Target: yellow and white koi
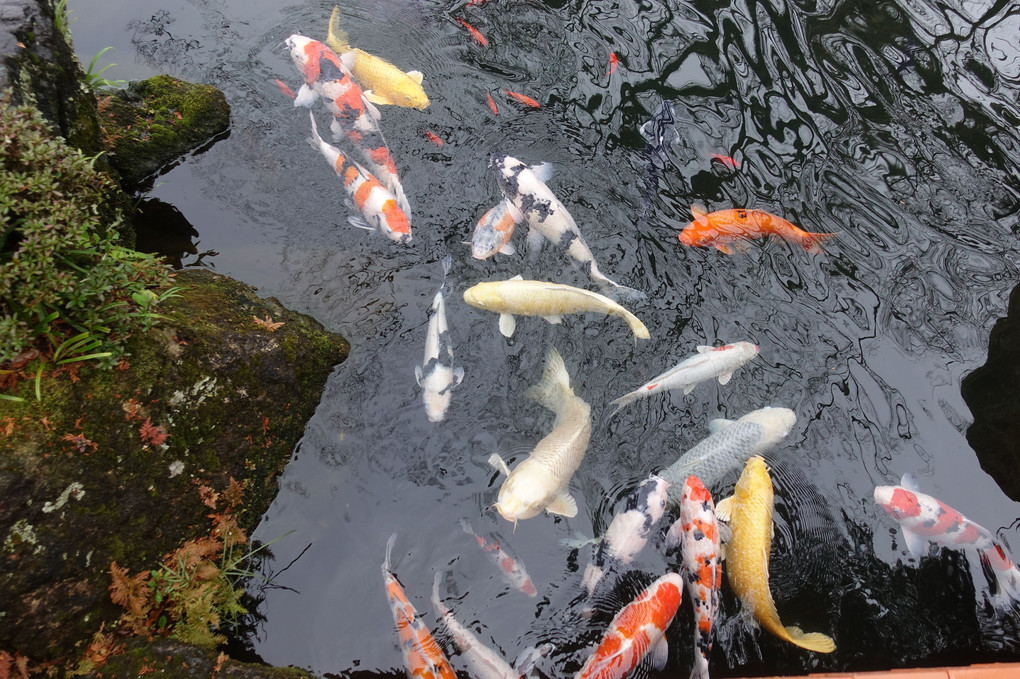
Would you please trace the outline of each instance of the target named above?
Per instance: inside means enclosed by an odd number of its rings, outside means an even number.
[[[557,414],[553,430],[537,444],[530,454],[512,472],[498,453],[490,456],[489,463],[508,476],[500,488],[495,506],[500,515],[515,524],[520,520],[534,517],[544,510],[549,513],[572,517],[577,514],[577,504],[568,491],[569,482],[582,460],[590,438],[592,422],[590,405],[572,392],[564,362],[558,351],[552,347],[547,351],[545,368],[541,380],[527,392],[526,396]]]
[[[347,34],[339,25],[339,7],[335,6],[331,15],[326,43],[343,61],[353,76],[363,88],[365,96],[371,103],[379,105],[392,105],[420,109],[428,107],[430,102],[422,86],[423,74],[418,71],[410,71],[406,72],[384,59],[349,45]]]
[[[521,315],[540,316],[550,323],[559,324],[563,314],[569,313],[592,312],[621,317],[627,322],[636,338],[649,339],[649,331],[639,319],[621,305],[600,294],[568,285],[524,279],[519,275],[509,280],[478,283],[464,292],[464,300],[470,305],[500,314],[499,329],[504,336],[511,337],[517,325],[513,314]]]
[[[716,518],[729,522],[732,536],[726,544],[726,574],[731,587],[743,604],[745,612],[775,636],[806,649],[822,653],[829,653],[835,650],[835,644],[831,638],[821,633],[806,633],[794,626],[782,626],[768,583],[768,568],[773,529],[772,517],[774,497],[773,487],[764,458],[754,455],[747,462],[731,497],[721,500],[716,506]]]

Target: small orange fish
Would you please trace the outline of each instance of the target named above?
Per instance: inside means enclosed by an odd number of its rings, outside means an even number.
[[[731,169],[740,169],[740,163],[733,158],[725,155],[714,153],[709,154],[709,158],[720,163],[725,166]]]
[[[691,206],[694,220],[683,229],[679,235],[680,242],[688,246],[712,246],[726,254],[733,254],[735,248],[742,251],[747,249],[746,240],[773,235],[798,244],[806,251],[812,254],[823,254],[822,243],[837,233],[812,233],[804,231],[781,217],[757,209],[729,209],[706,213],[702,208]]]
[[[494,115],[498,115],[499,113],[498,109],[494,101],[491,96],[491,94],[487,93],[488,104]]]
[[[459,17],[455,19],[464,26],[468,30],[478,43],[484,46],[488,46],[488,41],[480,31],[463,19]]]
[[[527,106],[534,108],[539,108],[540,104],[538,101],[526,95],[505,89],[502,90],[513,99]]]
[[[609,70],[603,75],[606,76],[610,75],[617,69],[618,63],[618,57],[615,52],[611,52],[609,58]]]
[[[422,131],[426,138],[438,147],[442,147],[444,145],[444,141],[437,135],[431,131],[426,129]]]

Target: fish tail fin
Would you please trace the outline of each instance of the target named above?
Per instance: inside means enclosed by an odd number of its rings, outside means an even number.
[[[609,416],[610,418],[614,416],[623,408],[638,399],[637,393],[631,392],[610,402],[609,405],[613,405],[616,407]]]
[[[540,381],[528,390],[524,395],[542,406],[554,412],[559,413],[566,399],[575,396],[569,384],[570,379],[563,360],[560,354],[554,347],[550,347],[546,355],[544,372]]]
[[[839,231],[834,233],[805,233],[801,240],[801,247],[810,254],[824,254],[824,250],[822,244],[839,234]]]
[[[340,13],[339,6],[335,5],[329,21],[326,43],[337,55],[341,54],[350,50],[349,40],[347,34],[339,25]]]
[[[383,565],[383,569],[388,572],[392,572],[391,563],[391,553],[397,537],[397,533],[394,532],[389,538],[386,544],[385,559]]]
[[[996,582],[996,592],[992,600],[994,606],[998,609],[1009,607],[1012,602],[1020,602],[1020,569],[1012,562],[1004,548],[996,542],[991,547],[980,552],[980,559],[983,565],[993,572]]]
[[[447,611],[440,596],[440,585],[442,578],[442,571],[435,571],[432,593],[432,602],[436,610],[440,616],[445,616]]]
[[[701,653],[696,653],[695,656],[694,664],[691,671],[690,679],[710,679],[708,661]]]
[[[835,651],[835,645],[833,640],[828,636],[821,633],[805,633],[800,628],[793,626],[789,626],[784,628],[790,636],[790,641],[795,644],[803,648],[820,653],[829,653]]]
[[[320,150],[323,143],[323,140],[317,130],[317,124],[313,112],[309,109],[309,115],[311,123],[312,135],[311,137],[307,138],[308,143],[316,150]]]

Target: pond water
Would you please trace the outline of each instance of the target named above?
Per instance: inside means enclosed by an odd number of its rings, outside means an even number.
[[[1020,5],[1002,0],[642,2],[459,2],[350,0],[341,9],[353,45],[423,74],[429,109],[382,108],[381,123],[413,209],[414,240],[406,246],[352,227],[334,171],[308,146],[309,117],[278,92],[274,79],[300,84],[282,41],[294,31],[324,39],[332,2],[136,0],[129,5],[73,0],[75,46],[84,62],[110,44],[108,78],[134,79],[163,72],[223,89],[233,110],[231,136],[170,172],[151,194],[178,207],[200,234],[183,264],[212,266],[310,314],[351,341],[351,357],[336,370],[255,537],[276,541],[249,648],[270,663],[305,667],[325,676],[404,673],[380,572],[386,540],[397,533],[393,567],[411,600],[434,631],[440,627],[429,599],[435,571],[444,571],[444,599],[457,618],[511,660],[530,645],[553,643],[537,670],[550,678],[574,675],[616,610],[659,575],[679,564],[656,540],[587,621],[572,606],[591,549],[565,547],[560,540],[604,531],[620,498],[706,436],[708,422],[770,405],[791,408],[798,418],[790,435],[769,454],[777,496],[771,585],[783,622],[833,636],[837,652],[815,655],[747,627],[726,584],[711,667],[716,676],[1020,659],[1017,611],[997,616],[985,605],[986,581],[959,552],[943,551],[913,562],[895,525],[873,501],[873,489],[912,473],[922,488],[988,528],[1020,554],[1020,508],[981,470],[964,434],[973,417],[960,396],[960,378],[984,363],[989,332],[1018,279],[1020,212]],[[496,152],[555,167],[548,185],[572,213],[604,273],[648,296],[627,306],[651,329],[651,340],[634,341],[624,322],[594,314],[568,315],[560,326],[522,317],[512,342],[499,335],[496,315],[465,305],[461,292],[474,283],[517,275],[585,286],[589,280],[548,247],[536,260],[525,255],[523,228],[513,236],[519,254],[475,261],[466,245],[476,220],[500,198],[487,158]],[[563,353],[574,391],[592,405],[593,429],[588,451],[570,486],[580,510],[574,519],[541,515],[512,527],[491,508],[502,478],[485,462],[494,451],[518,462],[552,426],[553,415],[523,396],[539,378],[549,345]],[[839,232],[818,256],[778,240],[755,241],[745,254],[683,246],[676,236],[691,219],[691,205],[766,209],[814,232]],[[757,343],[761,353],[730,380],[640,400],[609,420],[607,403],[693,353],[694,346],[742,340]],[[446,305],[456,364],[466,371],[443,422],[428,422],[413,370],[422,361],[429,305],[443,278],[441,259],[453,255]],[[460,525],[498,535],[526,565],[539,593],[534,599],[510,589]],[[693,615],[686,601],[669,632],[669,677],[690,671]],[[674,110],[659,153],[649,149],[640,130],[667,100]],[[540,101],[540,109],[513,102],[503,90],[519,91]],[[457,19],[480,29],[489,45],[481,46]],[[729,495],[736,471],[715,492]]]

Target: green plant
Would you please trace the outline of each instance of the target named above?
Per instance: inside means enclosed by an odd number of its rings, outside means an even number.
[[[71,37],[70,26],[76,19],[71,19],[70,15],[70,11],[67,7],[67,0],[57,0],[54,6],[54,24],[56,28],[63,36],[68,44],[71,45]]]
[[[153,257],[119,246],[116,228],[123,218],[109,197],[118,189],[113,180],[92,168],[92,161],[51,134],[35,108],[11,106],[9,91],[0,93],[0,362],[10,360],[29,349],[37,349],[45,362],[94,361],[105,366],[114,366],[124,353],[124,342],[132,331],[147,328],[161,317],[153,310],[160,300],[177,295],[177,288],[166,289],[171,280],[168,268]]]
[[[102,73],[117,64],[111,63],[94,72],[98,60],[102,55],[114,47],[108,46],[101,50],[94,56],[85,70],[85,75],[86,81],[90,88],[94,90],[103,89],[115,89],[126,85],[127,81],[122,79],[114,80],[109,80],[103,77]]]

